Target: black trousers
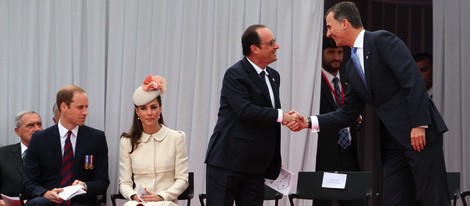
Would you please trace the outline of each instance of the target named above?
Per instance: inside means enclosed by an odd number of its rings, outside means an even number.
[[[433,128],[426,128],[426,136],[431,135],[440,135],[431,142],[427,142],[425,148],[420,152],[409,149],[399,143],[387,130],[381,122],[380,132],[382,145],[383,171],[384,172],[383,183],[382,201],[384,206],[415,206],[418,200],[422,205],[431,206],[450,206],[450,201],[443,151],[443,141],[442,134],[433,132]]]
[[[206,165],[206,206],[233,206],[234,201],[237,205],[246,206],[262,206],[264,197],[264,174],[249,174],[241,173],[210,165]]]

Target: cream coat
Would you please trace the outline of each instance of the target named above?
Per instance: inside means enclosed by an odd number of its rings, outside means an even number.
[[[161,196],[167,201],[172,201],[176,203],[179,195],[184,192],[188,185],[188,158],[185,140],[185,133],[181,131],[176,131],[163,126],[156,134],[149,134],[143,133],[141,137],[141,142],[132,154],[128,154],[131,150],[131,143],[129,138],[121,137],[120,144],[120,168],[119,185],[121,194],[130,201],[132,195],[136,194],[133,185],[132,177],[134,179],[135,185],[140,184],[149,191],[157,194]]]

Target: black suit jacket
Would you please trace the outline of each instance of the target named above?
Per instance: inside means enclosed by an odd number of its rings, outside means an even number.
[[[411,150],[410,132],[412,128],[424,125],[428,125],[428,129],[426,129],[426,138],[428,143],[432,142],[436,137],[442,137],[441,133],[447,131],[447,126],[431,100],[425,90],[422,77],[406,45],[396,36],[390,32],[381,30],[373,32],[365,31],[364,38],[364,66],[367,88],[363,84],[354,67],[352,60],[349,61],[346,66],[346,74],[349,80],[349,88],[346,94],[344,107],[339,111],[318,116],[318,120],[320,125],[320,130],[330,129],[344,127],[354,122],[366,103],[374,107],[380,120],[394,138],[406,148]]]
[[[18,144],[8,145],[0,148],[0,193],[10,196],[19,196],[22,192],[22,176],[21,176],[23,169],[23,162],[21,156],[21,143],[16,143]]]
[[[41,131],[34,133],[30,142],[25,159],[23,174],[23,182],[26,196],[31,199],[37,196],[41,196],[48,190],[55,188],[60,188],[60,182],[61,178],[60,174],[62,162],[62,152],[58,124]],[[83,181],[87,184],[87,195],[72,197],[72,203],[82,203],[90,205],[96,204],[96,196],[105,193],[109,184],[108,169],[108,149],[105,135],[103,131],[97,130],[87,126],[80,126],[78,130],[76,145],[74,152],[74,175],[73,180],[77,179]],[[85,169],[84,165],[85,159],[85,155],[93,155],[95,163],[93,169]]]
[[[351,139],[351,146],[345,151],[342,150],[338,144],[339,134],[339,129],[327,130],[321,130],[318,134],[318,142],[316,160],[316,171],[354,171],[359,169],[358,165],[357,148],[357,130],[355,124],[349,128]],[[324,78],[322,78],[321,85],[320,114],[336,111],[337,107],[328,83]],[[347,89],[346,78],[341,74],[341,82],[345,92]]]
[[[274,179],[278,176],[281,164],[280,145],[280,123],[277,122],[278,114],[278,108],[281,108],[279,97],[280,76],[278,72],[268,66],[266,69],[270,77],[275,99],[275,108],[273,108],[269,95],[265,80],[260,78],[256,71],[246,58],[244,58],[229,68],[225,73],[221,92],[220,105],[217,122],[209,142],[206,160],[207,164],[220,167],[234,171],[244,173],[252,173],[265,174],[266,178]]]

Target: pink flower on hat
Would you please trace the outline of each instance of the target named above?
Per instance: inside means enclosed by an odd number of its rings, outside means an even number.
[[[144,81],[142,87],[144,91],[155,91],[160,90],[160,94],[162,94],[165,92],[166,88],[166,81],[163,77],[159,76],[157,76],[147,75],[147,76]]]

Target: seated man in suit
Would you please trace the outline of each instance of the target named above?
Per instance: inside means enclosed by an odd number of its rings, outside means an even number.
[[[60,116],[60,112],[58,108],[56,103],[54,103],[53,108],[53,119],[52,117],[54,124],[57,124],[59,120]]]
[[[5,146],[0,148],[0,193],[10,196],[15,197],[22,193],[21,175],[23,170],[23,160],[22,158],[26,151],[33,133],[42,130],[42,121],[40,115],[33,111],[23,111],[16,114],[15,121],[16,125],[15,130],[16,134],[20,137],[20,142],[15,144]],[[3,200],[0,200],[0,205],[3,206],[4,204]]]
[[[71,85],[64,87],[58,91],[56,101],[58,107],[60,111],[60,118],[58,124],[52,126],[33,135],[26,155],[24,160],[23,181],[25,194],[29,199],[26,205],[43,205],[60,204],[65,203],[65,205],[96,205],[97,195],[104,194],[109,186],[108,167],[108,151],[106,139],[104,132],[84,125],[88,111],[88,98],[86,92],[80,87]],[[86,192],[86,194],[73,197],[70,201],[65,201],[58,196],[64,187],[72,185],[81,185]]]

